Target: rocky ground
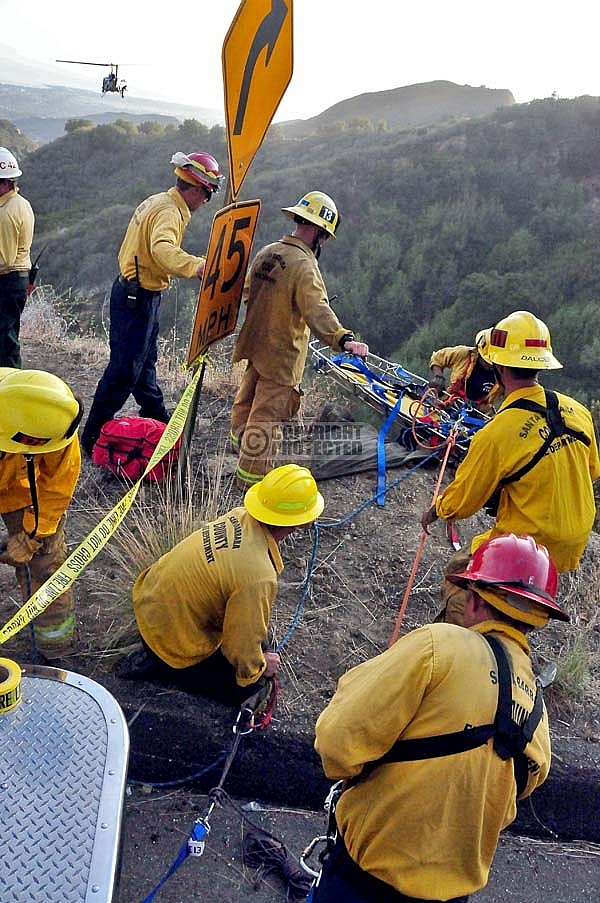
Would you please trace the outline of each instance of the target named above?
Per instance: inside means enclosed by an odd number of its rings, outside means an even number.
[[[276,718],[308,732],[335,689],[336,680],[345,670],[386,648],[395,629],[420,542],[420,514],[431,502],[439,472],[439,462],[416,469],[411,465],[390,470],[384,506],[375,503],[376,475],[370,472],[326,480],[319,485],[327,502],[317,535],[312,531],[290,538],[282,550],[286,565],[273,615],[274,641],[283,644],[282,688]],[[133,576],[157,554],[156,549],[172,531],[171,516],[175,504],[184,510],[178,519],[190,529],[205,518],[241,503],[242,495],[233,482],[235,458],[227,453],[228,416],[236,380],[225,354],[218,351],[206,372],[190,456],[193,491],[178,500],[167,484],[144,484],[121,528],[76,582],[80,651],[64,664],[101,682],[111,683],[115,663],[136,641],[129,594]],[[570,625],[556,623],[533,636],[533,658],[538,672],[556,663],[559,675],[545,695],[550,712],[555,758],[577,769],[597,768],[600,760],[600,628],[597,605],[600,568],[600,535],[593,535],[579,573],[561,579],[560,599],[573,617]],[[181,832],[188,829],[199,804],[182,791],[141,797],[136,790],[127,803],[124,856],[129,876],[118,903],[140,900],[144,877],[144,892],[176,853]],[[107,347],[80,339],[70,340],[37,330],[23,337],[24,366],[52,370],[67,381],[88,406],[107,357]],[[401,633],[431,620],[437,610],[440,579],[451,548],[439,522],[424,544],[401,625]],[[68,538],[73,549],[124,494],[127,487],[110,473],[101,471],[86,460],[69,515]],[[270,896],[252,895],[241,864],[239,843],[228,864],[228,839],[218,841],[219,891],[210,888],[210,880],[201,878],[198,893],[216,900],[283,899],[281,887]],[[305,423],[315,417],[325,402],[343,403],[327,377],[316,377],[304,402]],[[578,851],[559,861],[578,879],[589,869],[591,886],[598,886],[597,849],[590,848],[582,858]],[[20,604],[10,568],[0,568],[0,616],[5,622]],[[170,406],[181,398],[186,377],[163,361],[161,381]],[[3,647],[3,654],[25,663],[32,654],[27,628]],[[490,523],[484,514],[459,525],[463,543]],[[596,894],[577,896],[565,876],[565,892],[552,895],[558,903],[598,899]],[[310,830],[286,827],[298,844],[311,838],[315,824],[309,815]],[[506,882],[506,898],[532,903],[549,897],[521,895]],[[159,837],[170,841],[153,867],[148,866]],[[481,900],[496,900],[504,878],[479,896]],[[522,849],[507,850],[509,871],[520,860]],[[372,413],[353,406],[354,419],[372,419]],[[179,891],[164,892],[164,902],[184,900]],[[152,821],[157,827],[156,843],[148,834]],[[140,836],[144,812],[153,812]],[[443,482],[453,477],[449,468]]]
[[[420,513],[430,504],[439,473],[439,461],[416,469],[414,464],[387,471],[390,488],[381,507],[375,501],[376,473],[369,472],[325,480],[319,485],[327,502],[315,542],[314,531],[289,538],[283,550],[285,565],[273,618],[274,642],[284,642],[280,715],[311,725],[332,694],[337,678],[348,668],[386,648],[393,633],[420,544]],[[78,579],[75,589],[79,615],[80,653],[71,664],[98,680],[135,638],[128,592],[137,569],[154,557],[155,544],[168,543],[173,507],[184,509],[181,527],[243,502],[232,476],[236,458],[227,453],[228,416],[235,385],[226,357],[218,354],[207,370],[199,400],[197,421],[190,455],[193,489],[185,503],[177,500],[170,485],[144,483],[120,530]],[[556,662],[559,669],[556,683],[546,692],[556,740],[583,739],[595,757],[599,747],[600,628],[597,605],[600,564],[600,535],[593,534],[580,571],[561,578],[560,599],[571,612],[571,625],[556,623],[533,636],[534,658],[538,671]],[[89,406],[106,358],[106,347],[81,339],[56,341],[29,334],[23,340],[24,366],[51,369],[67,381]],[[429,621],[437,611],[440,579],[451,548],[439,521],[424,544],[401,626],[401,632]],[[74,548],[128,488],[120,480],[86,461],[69,514],[69,541]],[[304,403],[306,424],[339,393],[329,377],[316,377]],[[176,405],[186,381],[180,371],[164,367],[162,381],[169,404]],[[4,591],[0,611],[8,617],[18,602],[10,568],[1,568],[0,577]],[[490,523],[486,515],[480,514],[459,525],[463,544]],[[24,630],[5,650],[27,656],[29,637]],[[373,417],[367,409],[354,406],[355,419]],[[444,475],[443,483],[453,477],[450,467]],[[309,568],[311,581],[303,593]]]

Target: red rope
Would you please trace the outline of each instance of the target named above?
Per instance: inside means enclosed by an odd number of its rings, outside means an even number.
[[[419,543],[410,575],[391,638],[389,644],[389,648],[396,642],[400,629],[407,605],[409,596],[412,588],[427,535],[426,531],[423,529],[420,536]],[[453,429],[450,434],[447,441],[445,454],[442,463],[432,498],[431,505],[435,504],[445,469],[452,449],[455,443],[455,434]]]

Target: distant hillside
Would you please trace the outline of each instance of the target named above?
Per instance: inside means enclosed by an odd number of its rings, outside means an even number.
[[[127,112],[112,111],[98,114],[90,114],[80,117],[72,117],[67,120],[61,118],[27,117],[20,118],[16,120],[19,130],[25,135],[30,137],[38,146],[55,140],[63,135],[68,122],[72,122],[76,120],[82,120],[90,123],[94,126],[113,123],[119,121],[132,123],[138,125],[144,122],[155,122],[163,126],[171,126],[175,128],[180,124],[180,120],[174,116],[155,114],[135,114]]]
[[[283,234],[289,225],[280,212],[312,187],[327,191],[339,206],[342,224],[335,242],[326,245],[320,263],[341,322],[361,335],[378,355],[402,362],[416,372],[426,372],[431,349],[471,341],[477,331],[514,309],[530,309],[549,323],[556,355],[566,368],[547,377],[554,387],[578,392],[584,401],[598,397],[595,362],[600,354],[600,257],[597,252],[600,223],[600,98],[584,97],[573,100],[550,99],[506,106],[487,116],[471,117],[449,124],[394,131],[347,126],[332,138],[328,133],[290,141],[278,126],[270,130],[247,176],[239,200],[260,198],[262,207],[255,240],[257,247]],[[176,150],[198,147],[213,153],[226,171],[227,163],[224,129],[188,120],[174,130],[156,123],[142,128],[126,122],[74,130],[23,158],[22,190],[37,212],[34,252],[46,246],[39,278],[64,293],[74,290],[97,319],[115,273],[118,248],[133,208],[142,198],[173,183],[171,156]],[[197,283],[176,279],[163,308],[163,328],[168,331],[176,312],[182,325],[197,297]],[[196,253],[206,251],[212,217],[225,198],[221,196],[194,215],[185,236],[185,248]],[[64,316],[90,322],[69,300]]]
[[[113,122],[120,118],[132,121],[149,120],[181,122],[187,119],[195,119],[210,126],[224,123],[224,114],[217,110],[139,98],[126,92],[124,99],[119,95],[102,95],[100,89],[96,92],[63,86],[47,85],[43,86],[0,84],[0,117],[10,120],[26,135],[40,145],[63,135],[65,122],[72,118],[86,118],[96,122]]]
[[[385,128],[392,130],[410,129],[458,119],[480,117],[492,113],[499,108],[513,105],[516,101],[509,90],[482,87],[461,86],[448,81],[433,81],[379,92],[367,93],[339,102],[318,115],[307,120],[296,120],[278,125],[286,137],[304,137],[310,134],[339,130],[341,126],[369,122],[376,128]]]
[[[22,134],[20,130],[11,122],[4,119],[0,119],[0,146],[8,147],[16,156],[18,160],[22,155],[34,150],[35,144],[27,136]]]

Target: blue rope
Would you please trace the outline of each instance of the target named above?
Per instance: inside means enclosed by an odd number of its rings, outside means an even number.
[[[153,890],[145,897],[142,903],[152,903],[157,893],[178,868],[182,865],[185,860],[190,854],[189,845],[190,841],[199,844],[202,848],[204,843],[204,839],[207,835],[209,830],[208,826],[200,820],[196,820],[189,838],[184,842],[171,866],[169,867]]]
[[[173,787],[188,783],[201,777],[225,761],[228,753],[224,752],[216,759],[211,763],[198,771],[191,774],[183,778],[173,780],[164,782],[157,782],[129,779],[127,783],[134,786],[149,786],[160,789]]]
[[[327,529],[340,526],[346,523],[363,510],[378,498],[379,491],[367,499],[351,512],[340,520],[328,523],[321,523],[319,527]],[[418,469],[433,458],[439,456],[440,450],[441,449],[437,448],[394,481],[387,486],[384,491],[386,493],[403,481]]]
[[[313,548],[300,598],[293,618],[291,624],[283,638],[276,647],[275,651],[279,653],[289,640],[299,621],[304,604],[308,591],[314,567],[318,545],[318,526],[316,521],[312,523],[312,528],[314,535]]]
[[[291,623],[286,633],[275,649],[278,653],[287,644],[299,621],[307,595],[317,555],[320,528],[327,529],[337,527],[346,523],[373,502],[378,500],[381,495],[386,493],[403,481],[432,458],[439,455],[439,448],[430,454],[404,473],[397,479],[376,493],[343,518],[337,521],[329,523],[319,523],[315,521],[312,525],[314,535],[313,546],[305,580],[299,601]]]
[[[141,903],[152,903],[157,893],[174,873],[184,862],[190,854],[190,842],[195,842],[202,848],[209,829],[207,822],[198,819],[195,823],[190,836],[181,847],[174,861],[155,887],[144,899]],[[316,559],[319,541],[319,524],[315,521],[312,525],[314,535],[313,546],[301,595],[293,619],[287,632],[276,648],[277,653],[287,644],[299,621],[308,590]],[[378,500],[379,496],[388,492],[433,457],[440,453],[437,449],[386,487],[362,503],[353,511],[338,521],[320,525],[324,528],[331,528],[339,526],[345,523],[374,501]],[[127,783],[134,785],[150,784],[153,788],[164,788],[176,786],[198,778],[213,768],[227,758],[227,754],[223,754],[219,759],[197,772],[182,779],[172,781],[156,783],[144,782],[132,780]]]

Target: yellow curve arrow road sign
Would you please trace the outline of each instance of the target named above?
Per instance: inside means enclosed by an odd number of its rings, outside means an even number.
[[[293,0],[242,0],[224,41],[222,53],[222,61],[229,160],[231,198],[235,200],[252,161],[263,139],[292,76],[293,66]]]

